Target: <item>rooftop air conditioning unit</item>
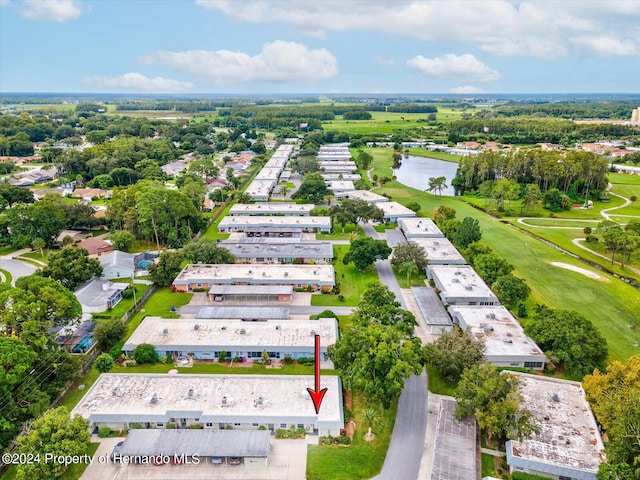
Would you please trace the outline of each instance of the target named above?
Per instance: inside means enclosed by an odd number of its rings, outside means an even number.
[[[495,319],[496,318],[495,313],[490,313],[489,316],[489,318]]]
[[[315,336],[316,334],[315,330],[311,330],[310,334],[311,336]]]
[[[513,343],[511,339],[509,338],[503,338],[503,343],[509,344]]]
[[[246,329],[240,329],[239,333],[242,335],[245,335],[246,333]]]
[[[189,397],[193,397],[194,395],[194,390],[191,388],[190,388],[187,393],[188,398]]]
[[[164,328],[162,331],[162,332],[164,335],[168,334],[168,328]]]
[[[276,325],[275,328],[277,330],[281,330],[281,325]]]
[[[194,330],[199,330],[200,326],[199,324],[195,324],[194,326]]]
[[[152,397],[150,398],[149,403],[152,404],[157,404],[158,402],[158,398],[156,394],[154,393]]]
[[[455,278],[453,278],[452,281],[452,283],[460,283],[459,279]]]

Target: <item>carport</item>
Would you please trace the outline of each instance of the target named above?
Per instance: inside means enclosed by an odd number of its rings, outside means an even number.
[[[258,304],[281,303],[291,303],[293,295],[293,286],[289,285],[213,285],[209,291],[209,300],[212,302],[223,302],[239,304],[244,304],[251,303]]]
[[[130,431],[120,451],[120,456],[134,458],[130,463],[136,463],[135,459],[161,458],[165,461],[176,463],[188,463],[192,460],[197,458],[200,463],[209,462],[214,458],[221,458],[227,463],[230,458],[239,459],[246,465],[267,466],[269,452],[270,432],[266,430],[219,430],[215,429],[195,430],[169,430],[159,429],[155,430],[135,429]],[[139,463],[148,463],[143,460]]]

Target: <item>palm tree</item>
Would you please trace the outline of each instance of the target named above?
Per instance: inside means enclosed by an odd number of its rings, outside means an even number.
[[[406,280],[407,288],[411,285],[409,285],[409,281],[411,274],[416,273],[418,272],[418,268],[414,262],[405,262],[400,266],[400,270],[402,273],[406,273],[407,277],[407,282]]]
[[[429,180],[429,185],[426,191],[432,192],[436,191],[440,196],[443,189],[447,189],[446,181],[446,177],[442,176],[440,177],[429,177],[428,182]]]
[[[32,243],[32,247],[35,249],[40,250],[41,256],[44,260],[44,255],[43,250],[46,245],[46,242],[41,238],[35,238]]]
[[[350,243],[353,243],[358,237],[358,232],[355,230],[347,234],[347,237]],[[356,224],[356,228],[357,230],[357,226]]]

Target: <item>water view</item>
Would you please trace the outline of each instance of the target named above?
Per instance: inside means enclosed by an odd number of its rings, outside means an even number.
[[[396,177],[398,182],[417,189],[426,190],[428,187],[430,177],[446,177],[446,182],[447,188],[442,190],[442,195],[452,196],[456,194],[450,183],[455,176],[458,167],[457,163],[440,160],[432,158],[413,156],[403,157],[401,168],[392,171]]]

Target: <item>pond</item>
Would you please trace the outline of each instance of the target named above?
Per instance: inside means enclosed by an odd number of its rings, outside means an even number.
[[[393,170],[398,182],[403,184],[423,191],[428,188],[428,178],[445,176],[447,188],[442,191],[442,195],[454,196],[455,192],[451,184],[452,179],[454,178],[458,167],[457,163],[445,161],[433,158],[414,156],[403,156],[402,163],[399,169]]]

